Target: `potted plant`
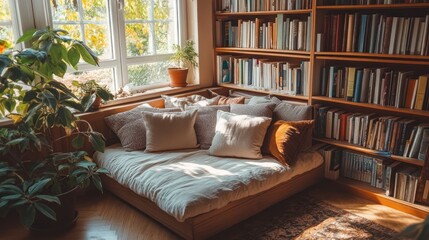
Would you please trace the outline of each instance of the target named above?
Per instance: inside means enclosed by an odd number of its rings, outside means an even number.
[[[189,69],[192,68],[198,67],[197,59],[198,55],[195,51],[194,46],[194,42],[191,40],[187,40],[186,45],[182,47],[176,44],[173,45],[174,53],[170,60],[176,63],[176,66],[168,68],[168,72],[170,77],[170,87],[184,87],[188,85],[186,81]]]
[[[94,110],[98,110],[100,108],[102,101],[106,102],[109,100],[113,100],[114,96],[108,88],[104,85],[100,85],[94,80],[89,80],[82,83],[76,80],[72,82],[72,85],[76,87],[77,91],[81,98],[86,111],[90,110],[90,109]]]
[[[61,82],[54,80],[54,76],[63,77],[70,65],[77,70],[77,65],[80,59],[92,65],[98,65],[98,59],[92,51],[81,41],[70,38],[64,30],[48,28],[40,30],[31,30],[25,33],[17,42],[23,42],[30,41],[31,47],[20,51],[10,50],[0,55],[0,94],[0,117],[7,117],[13,120],[13,127],[0,127],[0,215],[5,216],[12,210],[17,210],[23,225],[41,230],[54,229],[62,229],[72,224],[76,219],[76,212],[73,205],[74,194],[75,189],[87,187],[91,183],[101,191],[102,187],[99,175],[107,173],[105,169],[98,168],[85,151],[78,151],[84,146],[85,142],[89,142],[95,151],[104,151],[105,144],[103,136],[99,133],[94,131],[89,123],[78,118],[72,111],[85,111],[84,107],[77,97]],[[70,140],[75,151],[69,152],[55,152],[56,142]],[[53,138],[52,131],[58,131],[62,133],[61,137]]]

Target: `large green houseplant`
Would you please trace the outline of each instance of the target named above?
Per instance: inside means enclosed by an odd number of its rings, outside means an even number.
[[[48,219],[57,220],[57,211],[52,209],[61,204],[60,197],[79,187],[87,187],[91,182],[101,191],[102,189],[100,175],[108,171],[98,168],[85,151],[79,151],[87,142],[91,143],[94,150],[103,152],[105,146],[104,139],[101,134],[92,130],[91,125],[75,116],[73,112],[88,110],[71,91],[62,83],[54,79],[54,76],[63,77],[69,66],[76,68],[81,59],[89,64],[98,65],[98,57],[81,41],[70,38],[66,31],[48,28],[40,30],[32,30],[25,33],[16,43],[26,42],[32,46],[21,51],[9,50],[0,55],[0,117],[8,117],[14,121],[13,127],[0,127],[0,215],[6,216],[10,210],[17,210],[22,223],[27,227],[32,226],[35,219],[43,216]],[[76,151],[71,152],[54,152],[55,143],[69,139]],[[61,136],[54,139],[51,132],[62,132]]]
[[[192,69],[198,67],[197,59],[198,55],[194,48],[194,42],[188,39],[184,47],[179,46],[181,45],[174,44],[173,47],[174,52],[170,60],[175,63],[175,67],[168,68],[168,72],[170,77],[170,87],[184,87],[188,85],[186,81],[188,74],[189,69]]]

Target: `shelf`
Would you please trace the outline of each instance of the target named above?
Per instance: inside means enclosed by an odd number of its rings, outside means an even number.
[[[381,10],[384,9],[396,9],[400,10],[405,8],[407,9],[411,9],[415,8],[418,9],[425,8],[429,8],[429,3],[404,3],[402,4],[380,4],[360,5],[334,5],[320,6],[316,6],[317,10],[360,10],[377,9]]]
[[[416,56],[419,57],[423,59],[389,59],[377,58],[372,55],[378,55],[380,54],[366,54],[364,56],[348,57],[354,53],[349,53],[345,54],[336,52],[332,53],[322,52],[318,52],[320,53],[316,53],[316,60],[320,60],[343,61],[363,62],[380,63],[395,64],[418,65],[422,65],[426,66],[429,65],[429,57],[425,56]],[[386,55],[389,56],[409,56],[411,55]],[[362,55],[362,53],[358,53]],[[321,55],[326,54],[328,55]]]
[[[233,84],[228,84],[222,83],[224,84],[218,84],[219,86],[233,89],[242,90],[258,93],[264,94],[268,94],[276,96],[285,97],[290,99],[294,99],[303,101],[308,101],[308,97],[304,96],[294,95],[290,95],[282,93],[277,92],[254,89],[246,87]]]
[[[269,49],[247,48],[240,48],[222,47],[218,47],[215,49],[217,53],[233,53],[251,55],[267,56],[282,57],[286,57],[304,59],[310,59],[310,53],[306,51],[281,50]]]
[[[303,10],[292,10],[272,11],[265,11],[245,12],[216,12],[216,17],[233,17],[252,16],[256,16],[263,15],[268,16],[281,14],[288,15],[301,15],[299,14],[307,15],[311,13],[313,9],[305,9]]]
[[[363,146],[351,144],[347,142],[324,138],[313,138],[314,140],[347,149],[367,154],[375,157],[388,158],[392,159],[393,160],[402,162],[418,166],[422,166],[424,165],[424,161],[412,158],[408,158],[400,156],[392,155],[388,152],[374,150],[362,147]]]
[[[392,54],[388,54],[368,53],[348,52],[315,52],[314,54],[317,56],[331,56],[342,57],[346,57],[352,60],[354,58],[352,57],[376,58],[401,59],[414,60],[418,60],[429,61],[429,56],[411,55]]]
[[[367,199],[378,203],[413,215],[421,218],[425,218],[429,212],[429,207],[423,205],[415,204],[400,200],[392,197],[386,196],[383,189],[375,188],[366,183],[350,179],[345,178],[341,178],[335,181],[329,181],[335,184],[347,191],[351,193]]]
[[[354,102],[350,101],[346,101],[343,99],[337,98],[333,98],[321,96],[313,96],[312,99],[314,100],[326,102],[334,103],[351,106],[362,107],[370,109],[381,110],[386,111],[403,114],[412,115],[422,117],[429,117],[429,111],[415,110],[403,108],[398,108],[390,106],[382,106],[373,104],[363,103]]]

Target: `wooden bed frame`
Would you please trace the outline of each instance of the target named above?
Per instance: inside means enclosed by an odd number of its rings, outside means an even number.
[[[135,193],[128,188],[120,184],[111,178],[106,176],[103,177],[103,184],[104,188],[159,222],[185,239],[205,239],[240,222],[285,199],[319,182],[323,177],[323,164],[313,170],[306,172],[263,192],[238,200],[231,202],[224,207],[187,219],[183,222],[179,222],[173,217],[166,213],[150,200]]]
[[[186,220],[183,222],[179,222],[173,217],[169,215],[159,208],[151,201],[135,193],[128,188],[121,185],[111,178],[103,176],[103,187],[159,222],[185,239],[205,239],[240,222],[274,204],[288,197],[313,185],[323,179],[323,166],[320,167],[294,177],[288,181],[261,193],[232,202],[222,208],[211,211]],[[107,145],[118,143],[119,139],[115,135],[104,122],[104,117],[117,113],[129,110],[142,103],[142,102],[105,108],[93,113],[85,113],[78,116],[82,119],[90,122],[94,130],[103,134],[106,140]],[[55,147],[57,151],[68,151],[72,148],[70,145],[70,139],[65,138],[58,142]],[[207,97],[211,95],[206,89],[202,89],[181,94],[175,96],[185,96],[193,94],[198,94]],[[160,97],[144,101],[155,107],[164,107],[164,102]],[[212,88],[211,90],[223,95],[228,95],[228,90],[224,88]],[[86,143],[85,150],[91,153],[92,149],[89,143]],[[60,136],[65,134],[61,132],[54,132]]]

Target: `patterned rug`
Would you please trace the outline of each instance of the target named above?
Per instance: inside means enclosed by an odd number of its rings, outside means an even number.
[[[216,236],[212,239],[265,239],[269,240],[286,239],[380,239],[398,239],[396,232],[366,219],[343,210],[304,194],[298,194],[277,204]]]

